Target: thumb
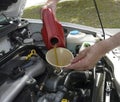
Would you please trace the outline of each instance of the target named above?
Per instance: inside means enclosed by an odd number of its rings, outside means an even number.
[[[84,64],[84,60],[81,60],[81,61],[74,63],[73,63],[65,68],[69,69],[82,70],[86,70],[86,66],[87,67],[85,63]]]

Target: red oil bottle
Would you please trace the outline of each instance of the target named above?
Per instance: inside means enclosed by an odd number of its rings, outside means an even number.
[[[47,49],[51,49],[52,48],[56,45],[58,47],[65,47],[65,40],[63,28],[61,24],[57,21],[51,9],[49,8],[45,8],[43,9],[42,10],[42,17],[43,25],[41,31],[44,42],[47,48]]]

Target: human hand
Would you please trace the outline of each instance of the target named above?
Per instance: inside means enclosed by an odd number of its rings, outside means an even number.
[[[119,46],[120,46],[120,39],[119,41],[120,37],[120,32],[111,37],[107,39],[100,41],[92,46],[89,47],[85,49],[78,54],[78,56],[77,56],[72,60],[71,65],[66,67],[66,68],[71,69],[81,70],[85,70],[92,69],[99,59],[103,56],[108,52],[113,49]]]
[[[102,56],[102,55],[106,54],[104,53],[105,51],[103,50],[105,50],[103,46],[102,48],[102,44],[98,43],[100,44],[96,44],[92,46],[88,47],[80,52],[72,61],[70,66],[68,66],[65,68],[72,69],[81,70],[85,70],[92,69],[97,62]]]
[[[53,12],[54,16],[56,11],[56,6],[59,1],[60,0],[48,0],[44,6],[42,7],[43,9],[46,8],[50,8]]]

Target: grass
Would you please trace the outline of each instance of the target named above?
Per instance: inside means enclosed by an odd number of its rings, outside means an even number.
[[[56,11],[57,19],[60,21],[64,22],[68,22],[80,24],[95,27],[100,27],[100,25],[96,11],[93,1],[94,0],[75,0],[73,1],[67,1],[58,3],[57,8],[57,13]],[[120,0],[96,0],[100,14],[103,25],[106,28],[120,28]],[[42,5],[40,6],[35,6],[25,9],[24,12],[23,17],[26,18],[40,19],[40,9]]]

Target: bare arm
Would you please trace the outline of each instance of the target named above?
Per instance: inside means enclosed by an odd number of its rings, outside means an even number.
[[[70,66],[69,66],[66,68],[73,69],[82,70],[86,70],[92,68],[93,68],[93,67],[101,57],[105,55],[106,53],[115,48],[119,46],[120,46],[120,32],[118,33],[112,37],[109,38],[105,40],[103,40],[99,42],[94,45],[87,48],[79,53],[78,56],[73,59]]]
[[[108,51],[109,51],[119,46],[120,46],[120,32],[116,34],[108,39],[107,39],[109,44],[108,45]]]

